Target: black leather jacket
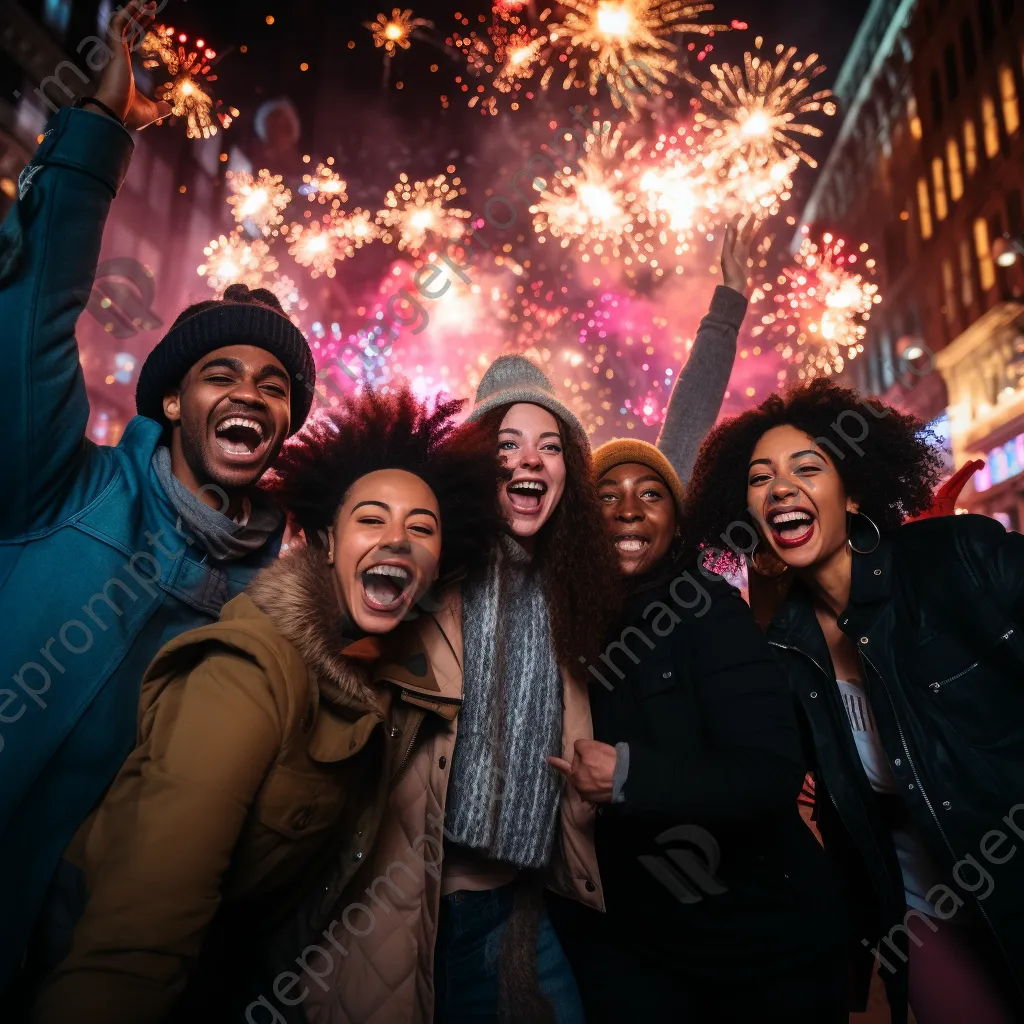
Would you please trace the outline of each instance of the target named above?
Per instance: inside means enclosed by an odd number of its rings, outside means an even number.
[[[943,913],[972,922],[1024,992],[1024,536],[1006,532],[996,521],[980,516],[950,516],[909,524],[884,537],[872,553],[854,556],[850,602],[837,622],[861,652],[864,683],[887,757],[909,813],[952,896],[943,900]],[[894,1021],[905,1020],[906,976],[901,955],[885,939],[906,950],[904,886],[882,805],[869,787],[838,692],[829,652],[806,591],[797,584],[768,628],[768,639],[781,655],[805,718],[814,755],[820,830],[826,847],[842,863],[854,930],[850,938],[868,972],[876,948],[893,968],[879,972],[887,983]],[[927,939],[927,923],[910,920],[912,934]]]

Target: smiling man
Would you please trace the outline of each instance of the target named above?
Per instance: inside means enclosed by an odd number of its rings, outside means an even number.
[[[254,488],[276,457],[287,435],[301,427],[310,408],[313,361],[306,341],[270,293],[232,286],[223,301],[209,300],[186,309],[143,364],[137,389],[137,411],[116,448],[94,444],[86,435],[89,406],[74,330],[92,288],[108,208],[126,174],[133,144],[130,132],[161,112],[133,89],[128,43],[134,18],[145,27],[154,9],[128,5],[111,26],[118,52],[105,71],[95,100],[57,114],[21,181],[20,197],[0,230],[0,429],[4,437],[5,500],[0,506],[0,611],[5,637],[0,663],[0,868],[7,883],[0,920],[0,991],[17,968],[64,847],[110,783],[135,742],[140,681],[153,655],[177,634],[216,620],[224,603],[242,592],[257,571],[277,558],[284,516]]]

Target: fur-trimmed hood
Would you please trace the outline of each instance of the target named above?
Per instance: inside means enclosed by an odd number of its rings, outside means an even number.
[[[375,638],[363,636],[343,609],[333,573],[321,550],[303,546],[290,552],[257,575],[246,592],[256,607],[270,618],[279,631],[298,651],[306,665],[317,674],[321,696],[334,704],[373,708],[377,703],[369,684],[371,662],[380,654]]]

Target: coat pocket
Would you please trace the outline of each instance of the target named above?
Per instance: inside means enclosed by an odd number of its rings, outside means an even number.
[[[346,790],[340,777],[343,772],[302,772],[279,764],[270,772],[257,799],[257,816],[261,825],[290,840],[301,840],[327,829],[339,819],[346,803]]]

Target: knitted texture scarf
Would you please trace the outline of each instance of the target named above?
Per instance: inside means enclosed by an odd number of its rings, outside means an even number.
[[[562,735],[562,684],[551,642],[547,604],[542,579],[521,547],[509,537],[496,547],[485,581],[467,586],[464,593],[464,689],[446,803],[445,830],[450,840],[487,853],[491,857],[526,869],[546,866],[552,850],[562,783],[545,759],[549,755],[560,756]]]
[[[152,459],[152,467],[170,502],[179,516],[179,532],[186,532],[197,539],[201,548],[215,561],[226,561],[243,558],[265,545],[281,524],[284,515],[270,500],[255,490],[250,499],[252,507],[246,525],[240,525],[206,504],[185,488],[172,473],[170,450],[165,446],[157,446]]]

